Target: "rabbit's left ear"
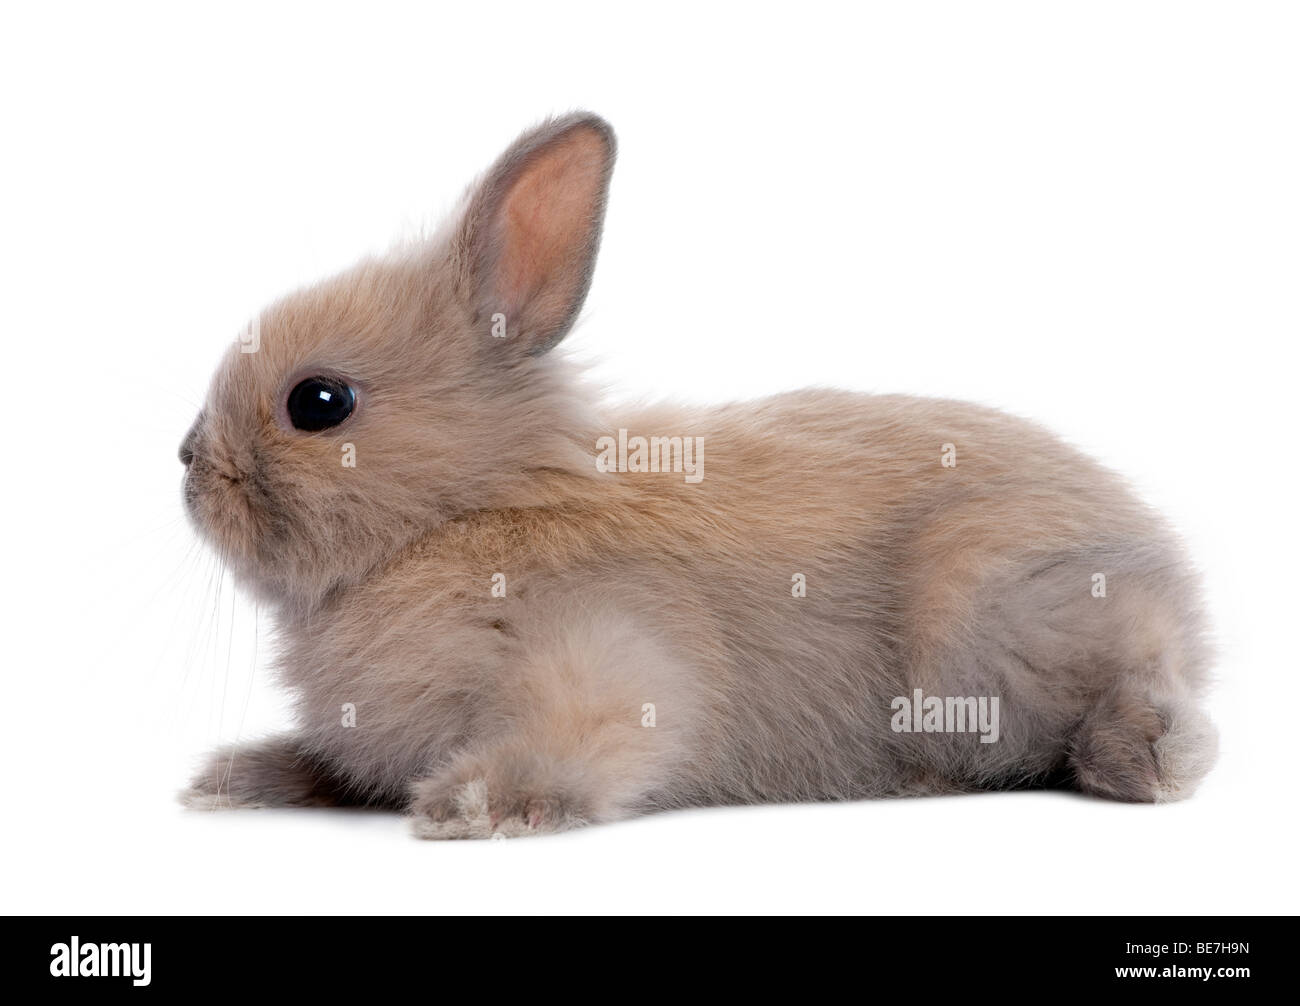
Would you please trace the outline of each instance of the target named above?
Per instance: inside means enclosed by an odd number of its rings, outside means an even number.
[[[545,352],[559,342],[570,329],[588,291],[599,244],[607,192],[615,156],[615,136],[605,121],[589,113],[577,113],[547,122],[520,137],[499,159],[471,196],[455,242],[458,284],[481,331],[504,337],[535,356]]]

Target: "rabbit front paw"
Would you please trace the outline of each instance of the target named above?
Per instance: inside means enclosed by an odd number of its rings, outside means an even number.
[[[586,824],[585,818],[567,800],[492,786],[487,779],[479,777],[463,782],[445,783],[439,780],[426,780],[417,784],[409,812],[414,816],[413,831],[416,836],[425,839],[491,839],[521,837],[559,832]]]
[[[180,803],[190,809],[199,810],[334,806],[362,801],[333,779],[307,755],[300,743],[291,737],[280,737],[244,745],[223,748],[210,755],[189,786],[179,794]]]

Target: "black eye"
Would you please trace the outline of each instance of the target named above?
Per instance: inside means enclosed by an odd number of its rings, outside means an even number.
[[[351,414],[355,406],[355,394],[352,388],[336,378],[313,377],[302,381],[293,388],[288,397],[287,404],[288,415],[294,427],[300,430],[312,432],[323,430],[339,425]]]

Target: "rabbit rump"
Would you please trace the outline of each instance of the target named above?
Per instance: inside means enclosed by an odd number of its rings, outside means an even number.
[[[1196,706],[1207,668],[1196,583],[1171,533],[1114,476],[1034,425],[971,404],[810,390],[717,409],[646,408],[606,414],[553,349],[574,323],[592,277],[616,146],[608,125],[591,114],[548,120],[516,141],[473,189],[440,235],[289,296],[261,313],[252,338],[232,346],[182,447],[184,501],[194,524],[278,622],[278,676],[297,701],[293,733],[217,753],[184,796],[192,806],[378,805],[406,810],[420,837],[473,838],[537,834],[677,807],[1057,786],[1122,801],[1161,801],[1188,795],[1213,762],[1216,734]]]

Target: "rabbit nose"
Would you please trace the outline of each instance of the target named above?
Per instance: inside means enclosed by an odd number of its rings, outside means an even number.
[[[183,439],[178,452],[181,463],[187,467],[194,461],[194,446],[197,440],[199,427],[203,417],[201,413]]]

